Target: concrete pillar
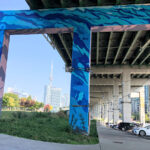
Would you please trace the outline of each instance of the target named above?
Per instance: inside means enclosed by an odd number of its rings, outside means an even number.
[[[108,103],[108,121],[109,123],[113,123],[113,108],[112,107],[113,105],[111,101]]]
[[[131,87],[130,84],[131,86],[130,72],[128,71],[124,71],[122,74],[122,91],[123,89],[122,96],[122,111],[123,109],[122,120],[124,122],[131,122],[131,98],[130,94],[131,95],[130,91]]]
[[[143,86],[140,90],[139,94],[140,100],[140,121],[144,126],[145,122],[145,91]]]
[[[113,124],[117,124],[119,120],[119,84],[116,79],[115,81],[114,79],[113,92]]]
[[[105,106],[103,102],[102,107],[102,119],[106,118],[105,117]]]
[[[104,121],[105,123],[108,122],[108,104],[109,103],[105,102],[104,107]]]
[[[73,39],[72,56],[72,66],[71,81],[71,85],[70,104],[70,108],[69,123],[74,131],[80,132],[84,134],[88,134],[90,130],[89,126],[90,122],[89,115],[90,92],[90,70],[89,72],[90,64],[91,44],[91,33],[90,29],[86,28],[87,29],[75,28],[74,29]],[[86,52],[86,56],[85,54]]]
[[[96,121],[98,118],[98,102],[96,105]]]
[[[98,120],[101,120],[101,104],[99,99],[98,104]]]
[[[93,107],[93,119],[97,118],[96,117],[96,103]]]
[[[7,63],[8,54],[9,38],[10,37],[8,32],[3,30],[0,30],[0,116],[1,114],[2,104],[3,94],[5,82],[5,78]]]

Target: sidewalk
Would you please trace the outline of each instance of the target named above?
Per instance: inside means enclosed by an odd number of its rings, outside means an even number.
[[[99,124],[101,123],[97,123],[97,129],[98,131],[100,144],[101,150],[150,150],[150,141],[146,139],[141,138],[137,136],[132,135],[128,133],[120,131],[105,127],[101,125]]]
[[[0,134],[0,150],[99,150],[99,146],[98,144],[96,145],[73,145],[65,144],[61,144],[46,142],[32,140],[21,138],[16,137],[2,134]]]

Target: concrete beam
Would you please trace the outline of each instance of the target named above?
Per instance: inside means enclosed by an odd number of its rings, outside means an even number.
[[[120,44],[115,57],[113,63],[114,64],[115,64],[120,51],[124,42],[124,40],[125,40],[128,33],[126,30],[123,34]]]
[[[105,93],[111,91],[112,91],[113,86],[91,86],[90,89],[90,93]],[[131,87],[131,92],[139,92],[141,87],[142,86],[139,86],[135,87]],[[120,85],[119,89],[119,93],[122,93],[122,88]]]
[[[125,55],[124,60],[123,58],[122,64],[124,64],[126,59],[127,59],[128,56],[130,52],[134,47],[134,46],[136,43],[138,39],[142,33],[144,31],[138,31],[133,41],[132,42],[132,43],[130,47]]]
[[[62,44],[64,47],[68,56],[70,59],[71,61],[72,59],[71,54],[69,49],[68,48],[66,44],[66,42],[63,36],[64,35],[58,34],[59,37],[62,43]]]
[[[140,62],[140,66],[141,65],[150,57],[150,53]]]
[[[132,66],[136,61],[141,55],[144,51],[149,45],[150,44],[150,40],[148,40],[142,47],[142,49],[141,47],[137,56],[136,56],[132,63]]]
[[[113,85],[114,84],[113,79],[91,79],[90,84],[91,85]],[[137,86],[150,85],[150,79],[132,79],[131,82],[131,86]],[[119,85],[122,85],[122,82],[119,78],[118,81]]]
[[[132,74],[150,74],[150,66],[143,66],[145,65],[140,66],[136,65],[132,66],[124,65],[121,66],[117,65],[113,66],[110,65],[106,66],[92,66],[92,68],[91,68],[93,75],[94,73],[97,74],[121,74],[124,72],[122,71],[127,71],[131,73]]]
[[[100,36],[100,32],[98,32],[97,35],[97,43],[96,56],[96,64],[100,63],[99,62],[99,52],[100,46],[99,48]]]
[[[110,49],[111,44],[113,36],[113,32],[111,32],[110,35],[109,39],[108,46],[105,59],[105,64],[107,64],[107,60],[109,55]]]

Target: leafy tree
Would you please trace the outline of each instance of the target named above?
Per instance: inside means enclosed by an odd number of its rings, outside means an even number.
[[[8,96],[4,94],[3,98],[3,102],[2,105],[4,106],[8,106],[9,98]]]
[[[150,121],[150,119],[148,114],[145,114],[145,120],[148,124]]]
[[[2,106],[14,107],[19,107],[19,98],[17,94],[11,93],[5,93],[3,97],[3,99],[4,105]],[[7,101],[7,102],[6,103],[6,101]],[[13,103],[13,104],[12,105],[12,103]],[[10,105],[11,105],[12,106],[10,106]]]
[[[49,112],[54,108],[50,105],[48,104],[44,106],[44,110],[45,112]]]
[[[11,97],[9,97],[8,106],[9,107],[15,107],[15,100]]]
[[[29,96],[28,95],[27,100],[32,100],[32,98],[33,97]]]
[[[18,95],[13,93],[6,93],[3,95],[10,97],[11,97],[16,101],[20,100],[19,99]]]

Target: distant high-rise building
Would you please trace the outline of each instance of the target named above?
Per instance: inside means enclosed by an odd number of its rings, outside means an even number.
[[[132,113],[139,113],[139,108],[140,102],[139,97],[135,97],[137,98],[131,98],[132,109]]]
[[[139,113],[139,103],[140,105],[139,94],[137,93],[131,93],[131,109],[132,113]],[[119,107],[121,114],[122,112],[122,98],[120,98],[119,101]]]
[[[145,86],[144,89],[145,87],[145,111],[147,114],[150,110],[149,109],[149,90],[150,90],[149,86]]]
[[[61,107],[69,107],[70,101],[69,94],[64,94],[63,96],[62,94],[61,101]]]
[[[60,110],[61,104],[61,90],[62,92],[61,88],[57,88],[52,86],[53,74],[53,65],[51,65],[50,81],[49,85],[45,86],[44,93],[44,104],[47,105],[45,104],[49,104],[53,107],[52,111],[54,112],[58,112]]]

